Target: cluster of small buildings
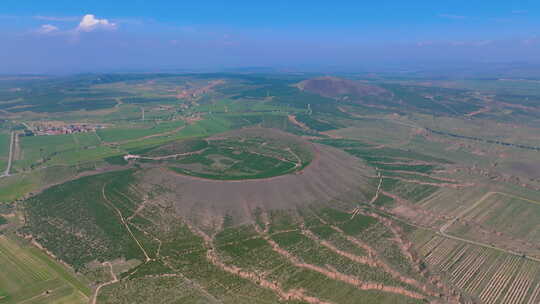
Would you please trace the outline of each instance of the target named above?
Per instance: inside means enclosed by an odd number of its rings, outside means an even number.
[[[97,130],[104,127],[100,125],[84,124],[73,124],[59,125],[55,125],[41,124],[43,125],[32,126],[34,127],[30,130],[34,136],[47,135],[56,135],[65,134],[82,133],[93,132]]]

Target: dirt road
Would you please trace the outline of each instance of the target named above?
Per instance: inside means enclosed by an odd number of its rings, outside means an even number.
[[[102,188],[102,196],[107,204],[108,205],[117,213],[121,221],[121,222],[125,227],[128,232],[141,250],[146,259],[145,263],[150,261],[151,259],[142,245],[139,241],[135,236],[127,223],[124,218],[120,210],[116,207],[114,205],[106,196],[105,193],[105,188],[106,184],[104,184]]]
[[[103,264],[107,264],[110,268],[110,272],[112,279],[111,281],[105,282],[97,286],[93,296],[90,301],[90,304],[96,304],[97,299],[99,292],[101,288],[115,283],[119,281],[116,275],[113,270],[112,264],[110,262],[106,262]]]
[[[12,164],[14,149],[15,135],[16,137],[15,131],[11,132],[10,144],[9,153],[8,163],[4,172],[0,177],[6,177],[10,175],[9,172],[10,174]]]

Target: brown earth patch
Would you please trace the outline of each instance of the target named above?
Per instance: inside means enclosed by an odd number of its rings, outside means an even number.
[[[251,217],[251,211],[260,206],[263,210],[282,209],[293,209],[310,204],[326,204],[332,201],[367,201],[362,192],[368,193],[373,186],[369,184],[368,176],[374,175],[372,169],[365,166],[355,158],[340,150],[323,145],[313,144],[316,156],[313,161],[299,173],[283,175],[265,179],[231,181],[211,180],[183,175],[164,168],[151,168],[138,173],[140,187],[151,189],[158,186],[168,190],[163,195],[176,202],[176,209],[179,214],[188,218],[201,220],[205,218],[204,222],[212,223],[212,218],[221,217],[226,214],[230,215],[239,223],[249,221]]]

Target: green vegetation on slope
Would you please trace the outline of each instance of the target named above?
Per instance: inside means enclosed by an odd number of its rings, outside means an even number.
[[[71,265],[76,269],[84,268],[86,264],[96,259],[102,261],[123,257],[127,259],[142,259],[141,252],[134,241],[126,232],[126,228],[115,208],[121,212],[123,217],[127,217],[136,208],[139,197],[129,191],[129,186],[133,180],[133,171],[128,170],[109,173],[93,176],[85,177],[56,186],[50,188],[25,202],[25,210],[28,223],[23,232],[31,235],[57,256]]]

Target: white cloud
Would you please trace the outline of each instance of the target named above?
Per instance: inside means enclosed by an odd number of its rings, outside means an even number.
[[[50,24],[44,24],[37,30],[39,33],[46,34],[58,31],[59,30],[58,27],[55,26]]]
[[[78,26],[76,30],[78,31],[85,32],[89,32],[93,31],[97,29],[114,30],[118,27],[115,23],[109,22],[109,20],[105,19],[97,19],[94,15],[90,14],[88,14],[83,17]]]

